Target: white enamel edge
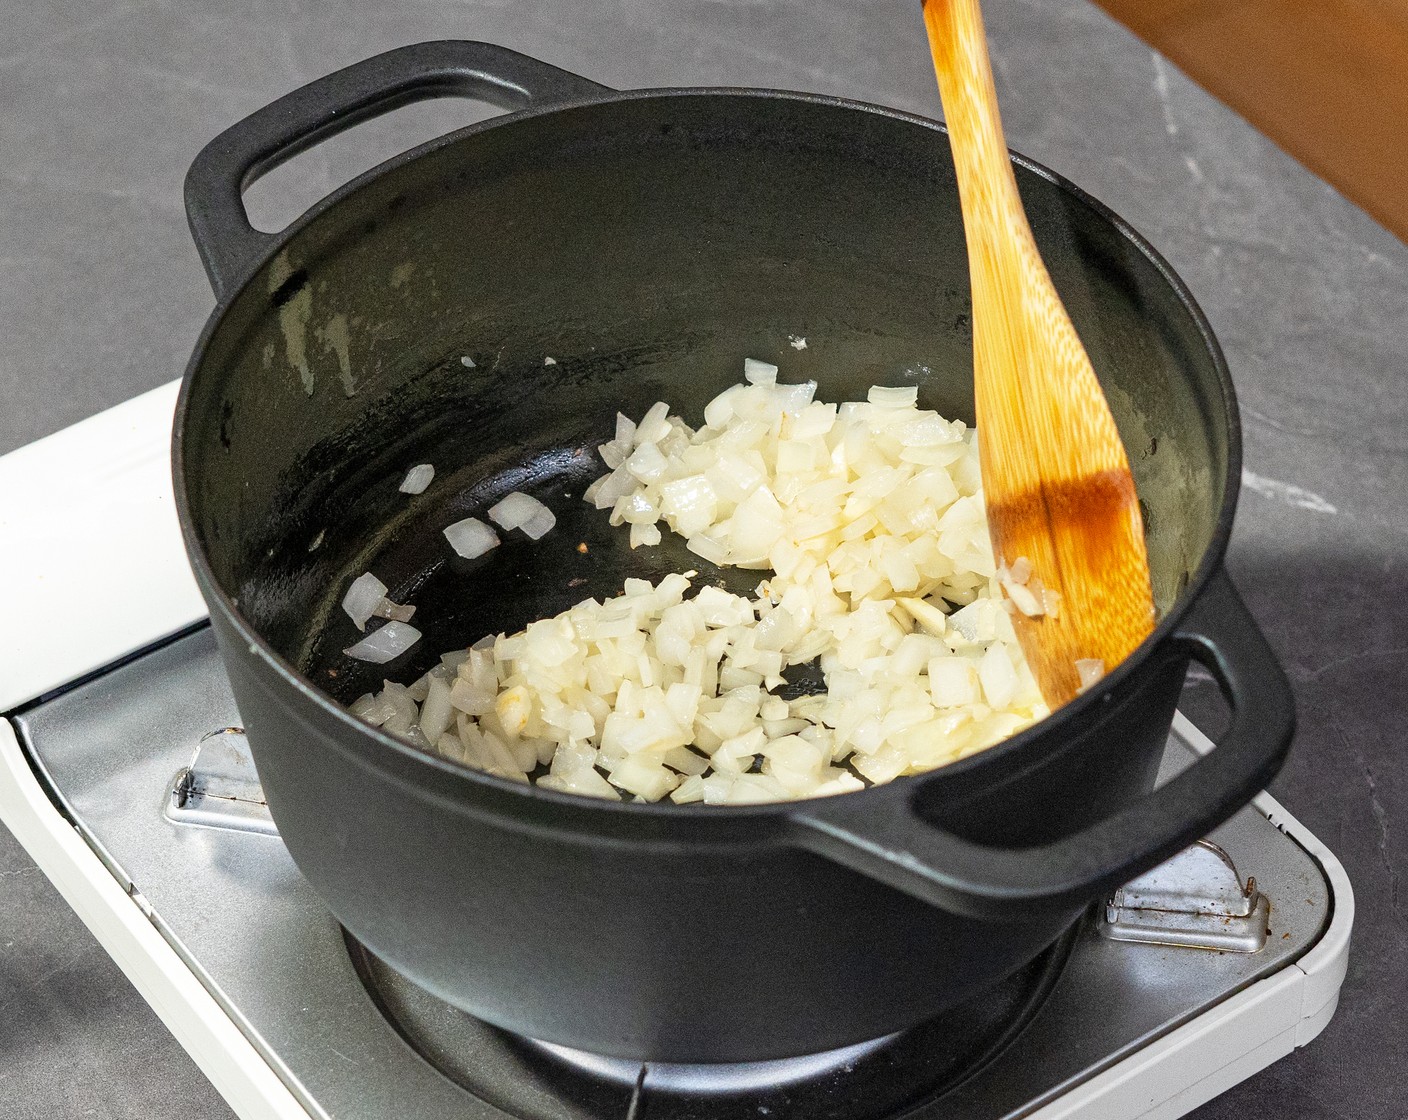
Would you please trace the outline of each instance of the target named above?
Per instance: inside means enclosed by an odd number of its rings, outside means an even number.
[[[205,617],[206,611],[187,562],[175,513],[170,466],[170,435],[178,382],[171,382],[0,458],[0,588],[5,616],[0,629],[0,711],[9,710]]]
[[[1347,968],[1355,899],[1347,875],[1339,859],[1265,791],[1252,804],[1316,859],[1328,878],[1334,910],[1329,927],[1303,957],[1155,1041],[1026,1117],[1032,1120],[1176,1120],[1314,1039],[1332,1017]],[[1175,716],[1173,731],[1199,753],[1207,754],[1215,745],[1181,713]]]
[[[0,817],[152,1008],[242,1120],[326,1120],[305,1110],[223,1009],[217,1003],[90,848],[47,799],[24,756],[9,720],[0,719]]]

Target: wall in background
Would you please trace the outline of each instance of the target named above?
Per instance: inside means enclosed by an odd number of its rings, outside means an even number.
[[[1101,6],[1166,56],[1202,86],[1238,111],[1268,136],[1403,239],[1408,241],[1408,0],[1096,0]]]

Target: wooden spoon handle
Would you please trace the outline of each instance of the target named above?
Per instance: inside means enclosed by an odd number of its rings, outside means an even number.
[[[947,125],[953,140],[952,147],[964,215],[985,218],[976,227],[983,231],[1001,227],[1032,240],[1012,170],[1000,118],[982,16],[976,0],[924,0],[924,16]],[[1001,252],[989,259],[996,266],[1008,258]]]
[[[1038,251],[1017,187],[1002,127],[979,0],[924,0],[924,16],[951,143],[965,224],[975,316],[991,312],[1002,319],[989,330],[974,329],[979,350],[1020,335],[1003,327],[1029,317],[1034,310],[1050,321],[1039,324],[1069,346],[1081,347]],[[984,408],[1001,404],[988,398],[1002,382],[980,376],[977,383],[980,433]],[[991,358],[1020,383],[1031,369],[1031,363],[995,353]],[[1046,294],[1045,307],[1033,308],[1030,296],[1034,292]]]

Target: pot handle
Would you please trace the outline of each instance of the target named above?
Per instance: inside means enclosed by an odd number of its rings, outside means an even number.
[[[1287,754],[1295,725],[1294,698],[1288,682],[1259,629],[1223,570],[1216,572],[1178,630],[1168,639],[1174,652],[1188,654],[1213,674],[1232,709],[1231,723],[1215,749],[1146,797],[1080,832],[1047,845],[1022,850],[992,847],[961,839],[918,816],[913,793],[889,785],[864,794],[819,800],[792,818],[793,843],[942,908],[982,919],[1029,918],[1039,912],[1072,911],[1168,858],[1231,816],[1275,775]]]
[[[186,176],[184,194],[189,228],[218,301],[235,289],[278,238],[252,228],[242,201],[243,192],[260,177],[306,149],[361,122],[415,102],[450,96],[479,100],[507,111],[586,98],[606,92],[609,88],[500,46],[481,42],[450,40],[426,42],[394,49],[333,72],[287,94],[222,132],[199,153]]]

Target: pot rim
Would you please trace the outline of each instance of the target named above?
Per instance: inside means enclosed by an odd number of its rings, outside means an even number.
[[[947,126],[939,120],[864,101],[807,92],[752,87],[659,87],[602,93],[501,114],[432,139],[376,165],[331,192],[270,238],[268,246],[215,306],[202,329],[182,378],[173,420],[172,465],[176,510],[189,560],[208,607],[219,610],[253,657],[262,659],[282,681],[304,696],[320,711],[375,746],[375,752],[345,750],[360,763],[392,776],[425,778],[447,793],[466,789],[515,798],[527,827],[533,810],[554,808],[627,827],[633,822],[657,825],[665,819],[730,825],[757,822],[774,826],[833,798],[812,798],[748,805],[715,805],[612,801],[550,790],[501,778],[426,752],[356,718],[276,651],[240,613],[235,602],[215,578],[192,518],[185,476],[185,422],[195,380],[211,340],[252,279],[306,229],[353,194],[421,157],[490,130],[557,113],[632,101],[702,97],[792,101],[885,117],[947,136]],[[882,800],[911,799],[928,782],[1002,764],[1041,748],[1050,757],[1049,739],[1060,723],[1073,721],[1105,704],[1145,662],[1157,656],[1223,563],[1238,500],[1242,453],[1240,414],[1226,359],[1206,317],[1188,287],[1160,252],[1124,218],[1085,190],[1040,162],[1009,148],[1012,164],[1050,183],[1104,220],[1151,264],[1189,316],[1214,366],[1227,422],[1227,467],[1212,536],[1182,593],[1143,642],[1093,688],[1012,737],[930,771],[898,777],[887,783],[838,796],[857,806],[861,797],[878,807]]]

